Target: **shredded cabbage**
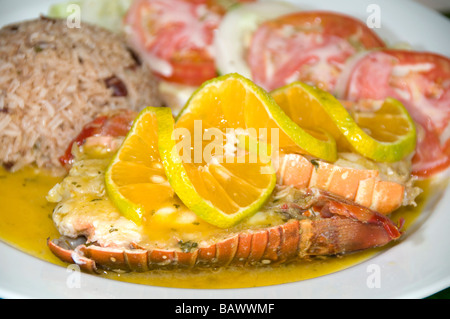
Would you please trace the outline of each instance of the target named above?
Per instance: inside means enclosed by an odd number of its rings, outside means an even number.
[[[102,27],[117,33],[121,32],[123,25],[122,20],[133,0],[78,0],[76,1],[70,1],[57,4],[54,5],[49,8],[48,15],[51,18],[67,18],[71,15],[76,13],[77,7],[74,8],[72,5],[76,5],[79,7],[80,19],[83,22],[94,24]]]

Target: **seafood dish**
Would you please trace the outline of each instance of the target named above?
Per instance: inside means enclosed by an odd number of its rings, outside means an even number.
[[[153,0],[101,1],[81,0],[75,8],[81,12],[80,27],[68,27],[75,19],[69,3],[58,3],[40,18],[9,24],[0,30],[0,173],[10,184],[19,174],[47,177],[40,212],[47,212],[52,231],[39,240],[45,243],[46,259],[63,266],[74,265],[84,272],[117,279],[128,274],[185,275],[227,271],[282,271],[283,267],[299,267],[319,261],[324,264],[357,256],[365,258],[401,243],[437,181],[446,188],[450,169],[450,58],[439,53],[415,50],[412,46],[388,43],[366,22],[340,12],[304,9],[294,3],[250,0],[223,1]],[[22,189],[35,179],[25,177]],[[265,285],[250,281],[242,287]],[[299,280],[283,277],[279,283]],[[4,234],[12,233],[5,225]]]

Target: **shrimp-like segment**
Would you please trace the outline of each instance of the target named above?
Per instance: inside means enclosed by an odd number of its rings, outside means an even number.
[[[367,170],[343,167],[317,160],[313,163],[303,156],[298,154],[287,154],[280,156],[280,166],[277,172],[278,184],[288,186],[292,186],[299,189],[316,188],[335,194],[365,207],[369,208],[382,214],[387,215],[401,206],[404,198],[405,186],[394,182],[380,180],[378,170]]]

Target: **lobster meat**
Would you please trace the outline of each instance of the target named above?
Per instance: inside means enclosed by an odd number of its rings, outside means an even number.
[[[228,237],[215,243],[187,250],[158,248],[148,249],[131,242],[127,247],[104,247],[93,244],[81,244],[68,238],[48,240],[49,249],[64,262],[78,264],[82,270],[92,273],[99,272],[99,267],[110,270],[137,271],[145,271],[153,269],[190,268],[257,265],[277,264],[300,258],[319,256],[338,255],[385,245],[401,236],[400,226],[395,225],[389,218],[374,211],[318,189],[309,189],[301,192],[300,196],[293,202],[277,205],[278,213],[287,215],[288,221],[283,224],[265,228],[234,233]]]
[[[101,195],[104,181],[101,172],[106,169],[107,159],[93,159],[94,166],[90,168],[90,179],[79,179],[80,169],[89,163],[77,163],[77,158],[65,157],[71,160],[64,163],[68,168],[72,167],[67,177],[67,185],[73,185],[74,181],[85,180],[87,192],[81,189],[66,189],[70,203],[64,210],[60,204],[56,207],[53,216],[55,223],[63,236],[57,239],[48,239],[48,247],[62,261],[79,265],[85,272],[98,273],[102,269],[128,271],[145,271],[153,269],[191,268],[280,264],[294,259],[345,254],[370,248],[383,246],[401,237],[402,221],[396,226],[387,215],[402,204],[405,188],[400,184],[382,181],[375,170],[360,170],[351,168],[339,169],[333,164],[312,162],[299,154],[290,154],[282,157],[278,175],[277,190],[261,211],[277,216],[277,221],[269,225],[260,224],[255,227],[229,229],[225,235],[183,246],[143,244],[131,237],[122,242],[102,241],[96,230],[102,220],[92,221],[92,214],[85,218],[83,214],[66,220],[74,201],[79,201],[78,206],[86,206],[85,211],[91,211],[94,200],[102,200],[107,203],[103,211],[114,210],[105,193]],[[122,115],[116,112],[110,116],[87,125],[70,147],[76,150],[79,145],[97,142],[114,152],[114,137],[123,137],[131,124],[129,119],[135,114],[125,111]],[[63,202],[64,195],[52,193],[56,202]],[[388,196],[383,201],[378,192],[383,189]],[[101,198],[89,197],[89,192],[98,193]],[[114,230],[102,232],[106,235]],[[79,197],[73,196],[78,191]],[[133,233],[127,229],[126,234]],[[137,228],[132,232],[139,233]],[[130,220],[125,223],[133,224]]]
[[[370,169],[366,169],[347,167],[333,164],[318,160],[309,160],[304,156],[297,154],[280,155],[280,163],[277,172],[278,184],[282,185],[293,186],[301,189],[315,187],[329,192],[335,194],[376,211],[382,214],[387,215],[404,205],[414,204],[414,200],[421,191],[416,187],[414,187],[408,169],[404,172],[398,172],[395,180],[387,180],[379,170],[374,168]],[[393,176],[393,170],[390,166],[389,173]]]

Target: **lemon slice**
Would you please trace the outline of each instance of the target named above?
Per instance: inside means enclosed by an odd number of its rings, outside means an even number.
[[[270,92],[278,104],[294,122],[305,128],[323,128],[335,139],[339,151],[353,151],[378,162],[395,162],[401,160],[415,150],[416,140],[416,131],[414,122],[405,108],[399,101],[391,98],[386,99],[379,108],[364,109],[361,105],[354,104],[349,113],[342,103],[329,93],[319,89],[300,82],[295,82]]]
[[[306,129],[296,123],[282,110],[268,93],[246,78],[236,73],[231,73],[206,82],[193,94],[176,119],[177,126],[190,127],[196,119],[201,119],[204,129],[209,127],[222,129],[231,128],[241,128],[265,143],[273,145],[279,152],[292,152],[306,154],[329,161],[335,161],[337,157],[336,145],[332,136],[323,130],[312,127]]]
[[[246,151],[242,155],[224,157],[216,154],[212,157],[210,162],[194,163],[186,163],[180,155],[177,141],[174,140],[174,122],[171,116],[167,114],[158,119],[159,141],[160,152],[169,182],[184,204],[201,218],[211,224],[223,228],[232,227],[244,218],[257,212],[271,195],[276,183],[276,175],[270,161],[264,161],[258,160],[254,162],[250,161],[251,153]]]
[[[148,107],[138,115],[124,141],[108,167],[105,176],[105,184],[107,193],[109,197],[122,214],[139,225],[142,223],[142,219],[145,214],[159,209],[168,205],[173,201],[175,194],[166,177],[159,152],[158,146],[157,115],[160,113],[171,114],[170,108],[158,108]]]

